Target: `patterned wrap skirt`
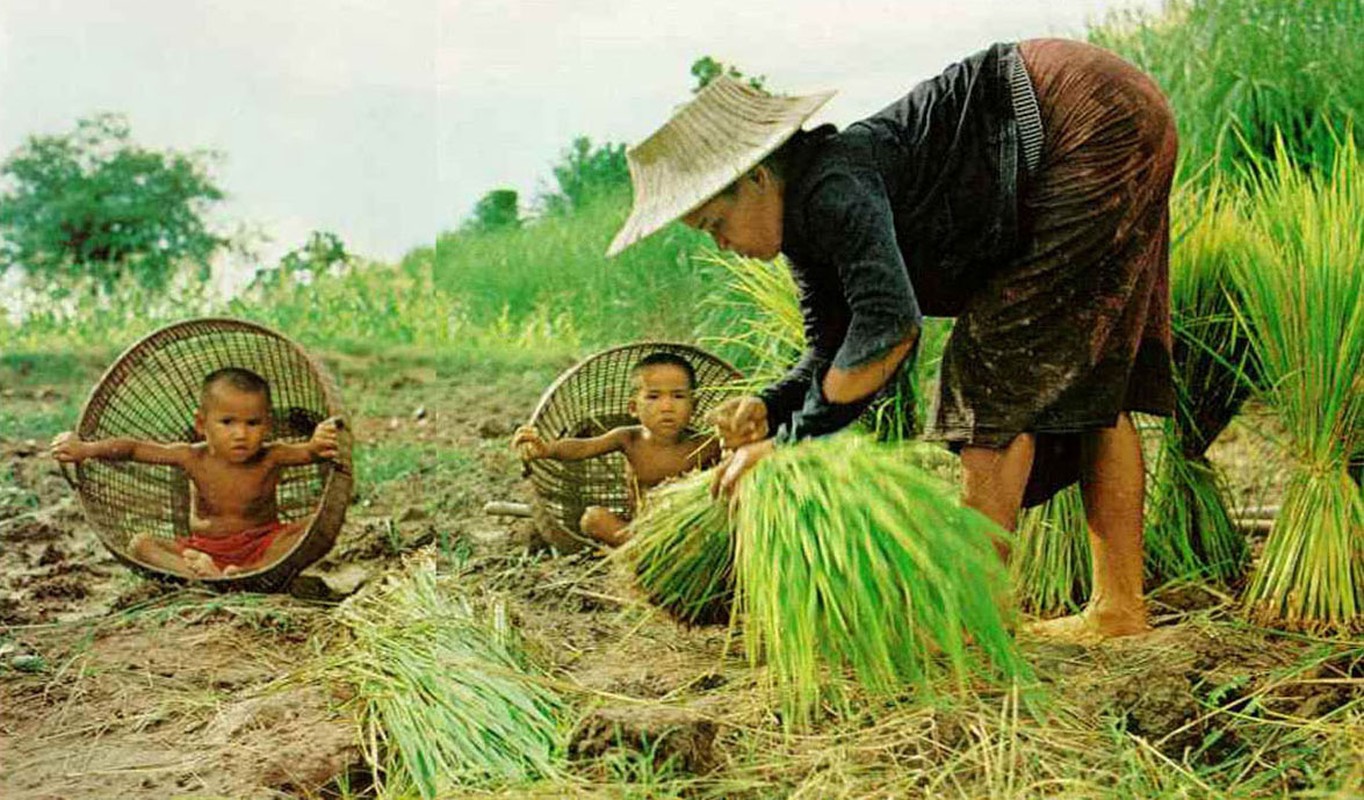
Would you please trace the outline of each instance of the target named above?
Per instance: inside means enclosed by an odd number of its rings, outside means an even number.
[[[1022,432],[1035,435],[1035,458],[1023,504],[1037,505],[1080,476],[1080,433],[1114,425],[1120,412],[1133,411],[1169,416],[1174,408],[1169,307],[1169,196],[1178,145],[1172,114],[1163,94],[1148,76],[1109,51],[1078,41],[1045,39],[1021,42],[1020,51],[1035,91],[1045,137],[1039,166],[1019,179],[1020,242],[1014,258],[994,269],[958,316],[944,354],[937,405],[930,434],[958,449],[966,445],[1003,448]]]

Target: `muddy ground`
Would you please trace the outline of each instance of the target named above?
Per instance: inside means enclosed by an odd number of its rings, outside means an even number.
[[[357,491],[341,537],[322,567],[357,563],[376,576],[419,549],[445,560],[459,552],[471,582],[504,595],[533,648],[556,675],[578,689],[571,784],[532,790],[535,796],[896,796],[928,791],[934,775],[953,776],[932,793],[1027,796],[1052,793],[999,782],[987,756],[994,729],[979,708],[938,704],[900,717],[870,737],[854,725],[828,729],[826,739],[785,739],[723,627],[685,628],[647,609],[618,570],[592,554],[559,556],[544,547],[529,520],[484,515],[486,500],[531,500],[506,440],[563,364],[487,365],[332,357],[357,434]],[[353,712],[340,689],[303,678],[335,623],[329,604],[280,595],[221,594],[192,586],[158,584],[130,572],[103,549],[44,447],[53,432],[74,423],[79,403],[103,365],[97,358],[49,369],[17,359],[0,366],[0,765],[0,798],[236,797],[249,798],[363,796],[367,775]],[[1102,751],[1117,740],[1136,754],[1138,771],[1188,770],[1261,749],[1268,795],[1316,786],[1323,773],[1348,790],[1351,741],[1363,759],[1364,643],[1333,644],[1246,627],[1227,594],[1201,586],[1176,586],[1152,594],[1157,633],[1143,639],[1088,648],[1023,642],[1045,684],[1064,699],[1064,722],[1011,729],[1020,751],[1056,757],[1050,770],[1079,786],[1122,787],[1124,779]],[[1237,502],[1261,503],[1274,477],[1247,428],[1235,425],[1220,444],[1222,457],[1244,463]],[[1275,720],[1327,720],[1344,727],[1309,735],[1293,756],[1268,728]]]

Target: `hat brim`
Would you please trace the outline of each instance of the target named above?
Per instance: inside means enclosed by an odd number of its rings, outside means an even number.
[[[770,155],[799,130],[802,124],[836,94],[832,91],[796,97],[771,97],[742,83],[722,76],[716,79],[651,136],[626,152],[635,199],[629,216],[605,252],[609,258],[700,207]]]

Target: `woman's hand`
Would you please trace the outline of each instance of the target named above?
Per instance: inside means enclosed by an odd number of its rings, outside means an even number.
[[[725,450],[736,450],[745,445],[765,439],[769,435],[766,404],[759,398],[751,395],[730,398],[707,414],[707,421],[718,429],[722,445]]]
[[[722,460],[716,471],[711,488],[712,496],[724,495],[732,497],[742,476],[761,460],[771,454],[775,448],[775,441],[770,439],[763,440],[746,444],[741,446]]]

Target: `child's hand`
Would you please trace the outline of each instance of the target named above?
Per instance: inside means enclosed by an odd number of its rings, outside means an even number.
[[[315,456],[322,459],[335,459],[340,453],[338,439],[341,422],[338,417],[331,417],[318,424],[309,443],[310,448]]]
[[[533,426],[526,425],[518,428],[513,437],[512,444],[513,448],[517,449],[523,461],[529,461],[549,457],[549,447],[540,436]]]
[[[79,463],[90,456],[84,442],[81,442],[74,432],[67,431],[59,434],[54,438],[50,450],[51,454],[59,463]]]

